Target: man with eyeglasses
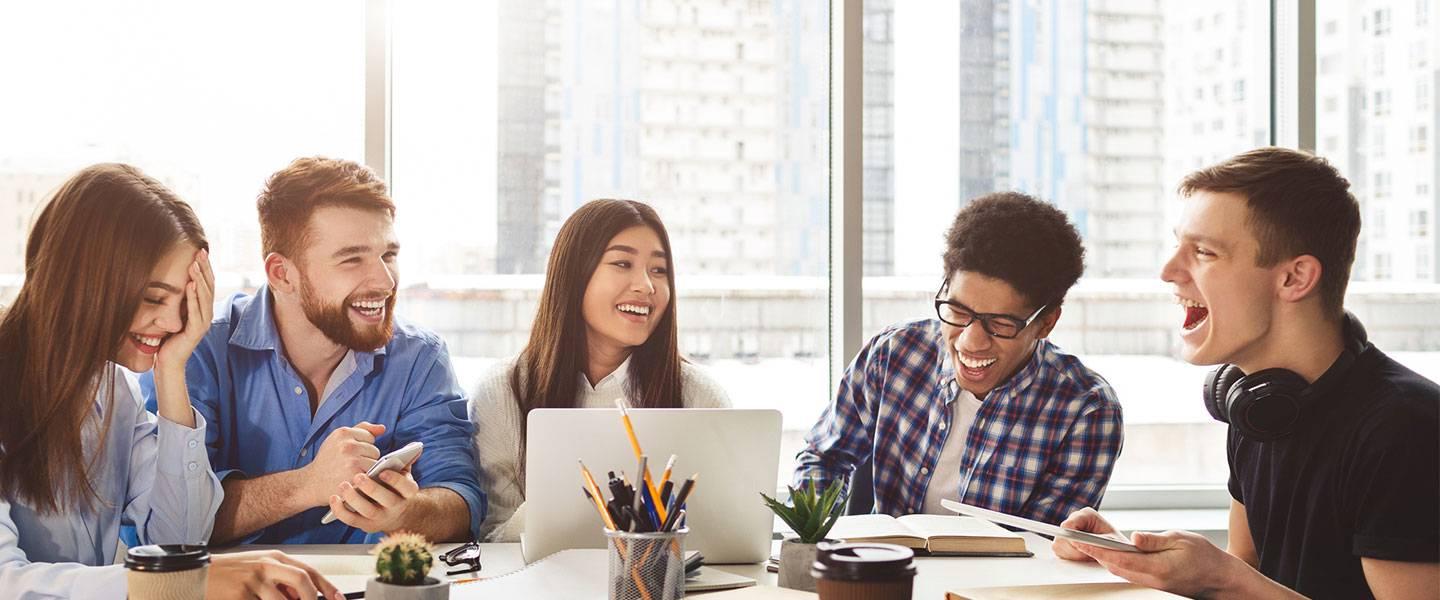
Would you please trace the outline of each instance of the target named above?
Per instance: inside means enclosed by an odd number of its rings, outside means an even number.
[[[1079,236],[1062,211],[1029,196],[1010,192],[980,196],[959,212],[946,236],[945,277],[934,302],[937,317],[893,325],[869,340],[847,368],[835,398],[807,436],[794,477],[796,484],[815,478],[822,488],[871,463],[876,514],[950,513],[939,505],[942,497],[1055,524],[1079,508],[1098,505],[1122,445],[1122,416],[1115,394],[1105,380],[1046,339],[1060,317],[1064,296],[1082,274],[1084,250]]]

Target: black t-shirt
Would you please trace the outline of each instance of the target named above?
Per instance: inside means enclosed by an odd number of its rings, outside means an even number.
[[[1440,562],[1440,415],[1440,387],[1396,362],[1370,345],[1329,391],[1310,397],[1293,434],[1272,443],[1248,440],[1232,427],[1228,444],[1231,495],[1245,507],[1262,574],[1307,596],[1322,598],[1373,598],[1362,571],[1361,557],[1399,561]]]

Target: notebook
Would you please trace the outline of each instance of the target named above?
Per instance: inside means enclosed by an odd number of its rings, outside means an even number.
[[[976,588],[948,591],[945,600],[1021,600],[1044,599],[1085,600],[1096,599],[1141,600],[1157,600],[1181,598],[1167,592],[1121,582],[1119,583],[1092,583]]]
[[[793,590],[784,588],[764,586],[756,586],[738,590],[709,593],[695,597],[707,600],[814,600],[818,597],[815,593]]]
[[[955,556],[1003,556],[1026,557],[1032,556],[1021,536],[984,520],[959,516],[922,514],[905,515],[898,518],[882,514],[844,516],[840,518],[830,532],[828,537],[849,542],[868,542],[889,543],[909,547],[920,553]]]
[[[451,589],[451,600],[506,598],[606,598],[608,571],[609,549],[572,549],[558,552],[514,572],[455,585]],[[702,566],[697,577],[687,579],[685,587],[687,594],[704,590],[717,590],[756,585],[754,579]]]

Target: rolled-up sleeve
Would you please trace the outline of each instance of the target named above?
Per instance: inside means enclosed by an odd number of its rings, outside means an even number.
[[[478,463],[474,437],[474,424],[469,420],[467,400],[457,380],[444,344],[437,341],[434,356],[418,362],[423,373],[407,391],[412,403],[398,418],[396,435],[397,447],[412,441],[421,441],[425,447],[413,470],[414,477],[421,488],[441,487],[452,490],[466,501],[469,511],[471,539],[478,537],[479,528],[486,514],[486,500],[477,476]]]

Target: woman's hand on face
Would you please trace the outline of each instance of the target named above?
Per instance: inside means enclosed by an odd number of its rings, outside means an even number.
[[[319,594],[330,600],[343,600],[343,594],[313,567],[276,550],[264,550],[214,555],[209,572],[205,597],[212,600],[245,599],[258,598],[312,600]]]
[[[185,324],[182,330],[172,335],[161,347],[157,355],[157,364],[179,369],[182,373],[187,360],[208,331],[213,317],[214,287],[214,275],[208,257],[208,250],[200,249],[188,269],[189,279],[185,287]]]

